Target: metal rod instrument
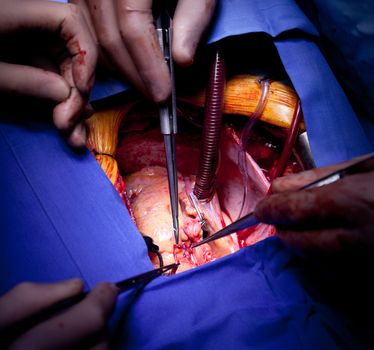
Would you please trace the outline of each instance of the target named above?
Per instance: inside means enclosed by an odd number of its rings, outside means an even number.
[[[80,302],[88,295],[89,291],[83,292],[54,304],[29,317],[18,322],[8,330],[5,336],[5,341],[11,341],[25,332],[32,327],[58,314]],[[146,272],[126,279],[118,282],[114,285],[119,289],[119,294],[124,292],[136,286],[144,286],[148,283],[166,272],[177,268],[180,263],[174,263],[169,265],[155,269]]]
[[[156,19],[156,29],[159,42],[166,63],[169,69],[171,78],[171,84],[172,88],[171,97],[168,101],[160,105],[159,109],[160,117],[160,129],[164,137],[164,141],[166,156],[168,180],[171,206],[173,228],[176,245],[179,243],[179,230],[178,207],[178,180],[176,166],[176,144],[175,139],[177,132],[176,98],[176,96],[173,63],[171,50],[172,46],[172,34],[171,19],[167,10],[166,1],[160,1],[158,3],[158,11]]]
[[[371,154],[366,157],[354,163],[339,170],[333,172],[323,177],[304,186],[297,190],[298,191],[324,186],[332,183],[346,176],[351,175],[362,172],[366,172],[374,169],[374,154]],[[201,245],[215,240],[226,236],[241,230],[247,228],[254,226],[260,223],[260,222],[256,217],[253,212],[251,212],[234,222],[210,236],[192,245],[191,248],[197,247]]]

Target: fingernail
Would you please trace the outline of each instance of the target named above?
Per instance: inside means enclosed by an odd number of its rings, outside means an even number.
[[[154,102],[158,103],[162,103],[166,101],[169,97],[170,95],[171,89],[169,89],[167,85],[163,85],[159,83],[151,83],[150,85],[149,83],[150,94]]]
[[[69,287],[73,289],[78,291],[83,290],[84,284],[82,280],[78,278],[74,278],[69,280],[64,281]]]
[[[66,293],[73,294],[78,293],[82,291],[84,287],[84,285],[83,281],[77,278],[73,278],[73,279],[64,280],[56,282],[50,285],[53,287],[55,291],[59,291],[61,293]]]
[[[188,43],[188,44],[182,46],[177,49],[173,52],[173,57],[177,64],[183,67],[186,67],[192,65],[194,61],[194,54],[196,50],[196,47]]]
[[[110,291],[117,295],[119,294],[120,290],[114,283],[106,282],[101,282],[103,283],[99,283],[96,287],[102,288],[101,289],[104,293],[106,289],[106,291]]]
[[[68,143],[73,147],[77,148],[81,148],[85,146],[86,144],[87,134],[86,127],[84,122],[82,122],[75,126],[75,127],[71,134],[69,135],[68,139]]]
[[[166,101],[169,97],[171,93],[171,83],[170,74],[168,69],[165,63],[162,64],[164,65],[160,67],[158,72],[140,72],[140,76],[153,101],[157,103],[161,103]]]
[[[120,291],[120,288],[117,287],[116,284],[110,283],[109,284],[113,291],[117,293],[118,295]]]
[[[83,121],[80,125],[78,129],[79,133],[79,137],[80,139],[78,140],[79,144],[78,147],[84,147],[86,145],[87,135],[86,125],[85,125]]]

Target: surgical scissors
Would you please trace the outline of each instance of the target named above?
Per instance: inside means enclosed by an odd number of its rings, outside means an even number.
[[[167,167],[168,181],[170,196],[172,218],[174,234],[176,244],[179,244],[179,229],[178,206],[178,180],[176,166],[176,148],[175,137],[177,133],[176,97],[173,62],[171,51],[171,42],[172,36],[171,19],[168,12],[166,1],[158,0],[158,11],[156,19],[156,29],[159,42],[165,61],[169,68],[171,79],[171,84],[172,88],[171,97],[166,103],[160,105],[159,109],[160,119],[160,128],[164,138]]]
[[[300,188],[297,191],[319,187],[327,185],[332,183],[346,176],[355,174],[361,172],[365,172],[369,170],[374,164],[374,154],[371,154],[366,157],[344,168],[331,173]],[[254,214],[254,211],[241,218],[218,231],[214,234],[194,244],[192,244],[191,248],[194,248],[206,243],[211,242],[218,239],[226,236],[246,228],[252,227],[260,223],[260,222]]]

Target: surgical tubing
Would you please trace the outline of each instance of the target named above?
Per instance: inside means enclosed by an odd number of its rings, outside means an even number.
[[[300,123],[302,115],[300,99],[298,97],[297,100],[291,125],[288,132],[282,152],[278,161],[275,168],[273,170],[269,175],[271,181],[272,180],[283,174],[286,168],[289,159],[295,144],[296,139],[298,135],[300,127]]]
[[[214,186],[219,154],[219,143],[221,133],[225,83],[225,64],[222,52],[217,50],[211,67],[210,76],[206,92],[204,117],[204,121],[202,143],[202,147],[200,155],[198,172],[193,192],[199,201],[208,201],[212,198],[214,191]]]
[[[261,94],[260,99],[254,112],[248,121],[245,125],[240,139],[242,151],[245,157],[246,152],[249,140],[251,131],[254,125],[259,118],[262,114],[265,108],[270,90],[270,86],[272,82],[270,79],[262,78],[258,82],[261,86]]]
[[[240,143],[241,147],[239,155],[239,170],[243,176],[243,185],[244,187],[242,204],[239,213],[238,218],[239,218],[248,213],[248,202],[250,199],[248,196],[249,184],[251,183],[251,179],[247,163],[247,148],[250,138],[252,129],[254,125],[262,114],[265,108],[270,90],[270,86],[273,81],[269,79],[263,78],[258,81],[262,88],[260,99],[254,112],[251,117],[245,125],[240,139]]]

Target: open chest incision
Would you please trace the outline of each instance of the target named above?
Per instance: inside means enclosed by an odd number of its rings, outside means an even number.
[[[188,95],[178,96],[177,168],[178,172],[180,243],[177,247],[174,243],[163,139],[159,130],[157,109],[144,101],[136,101],[99,111],[88,121],[89,129],[88,148],[95,154],[96,158],[121,196],[139,230],[145,238],[151,260],[155,266],[170,264],[177,260],[180,264],[177,273],[216,259],[271,236],[276,232],[273,227],[262,224],[191,250],[190,246],[252,210],[258,201],[266,195],[272,179],[278,176],[303,170],[303,165],[294,147],[295,138],[303,129],[299,101],[294,91],[289,85],[249,75],[235,75],[227,81],[221,109],[222,116],[216,149],[215,165],[208,181],[209,196],[200,199],[194,190],[201,177],[201,159],[206,141],[206,111],[210,96],[202,89]]]

